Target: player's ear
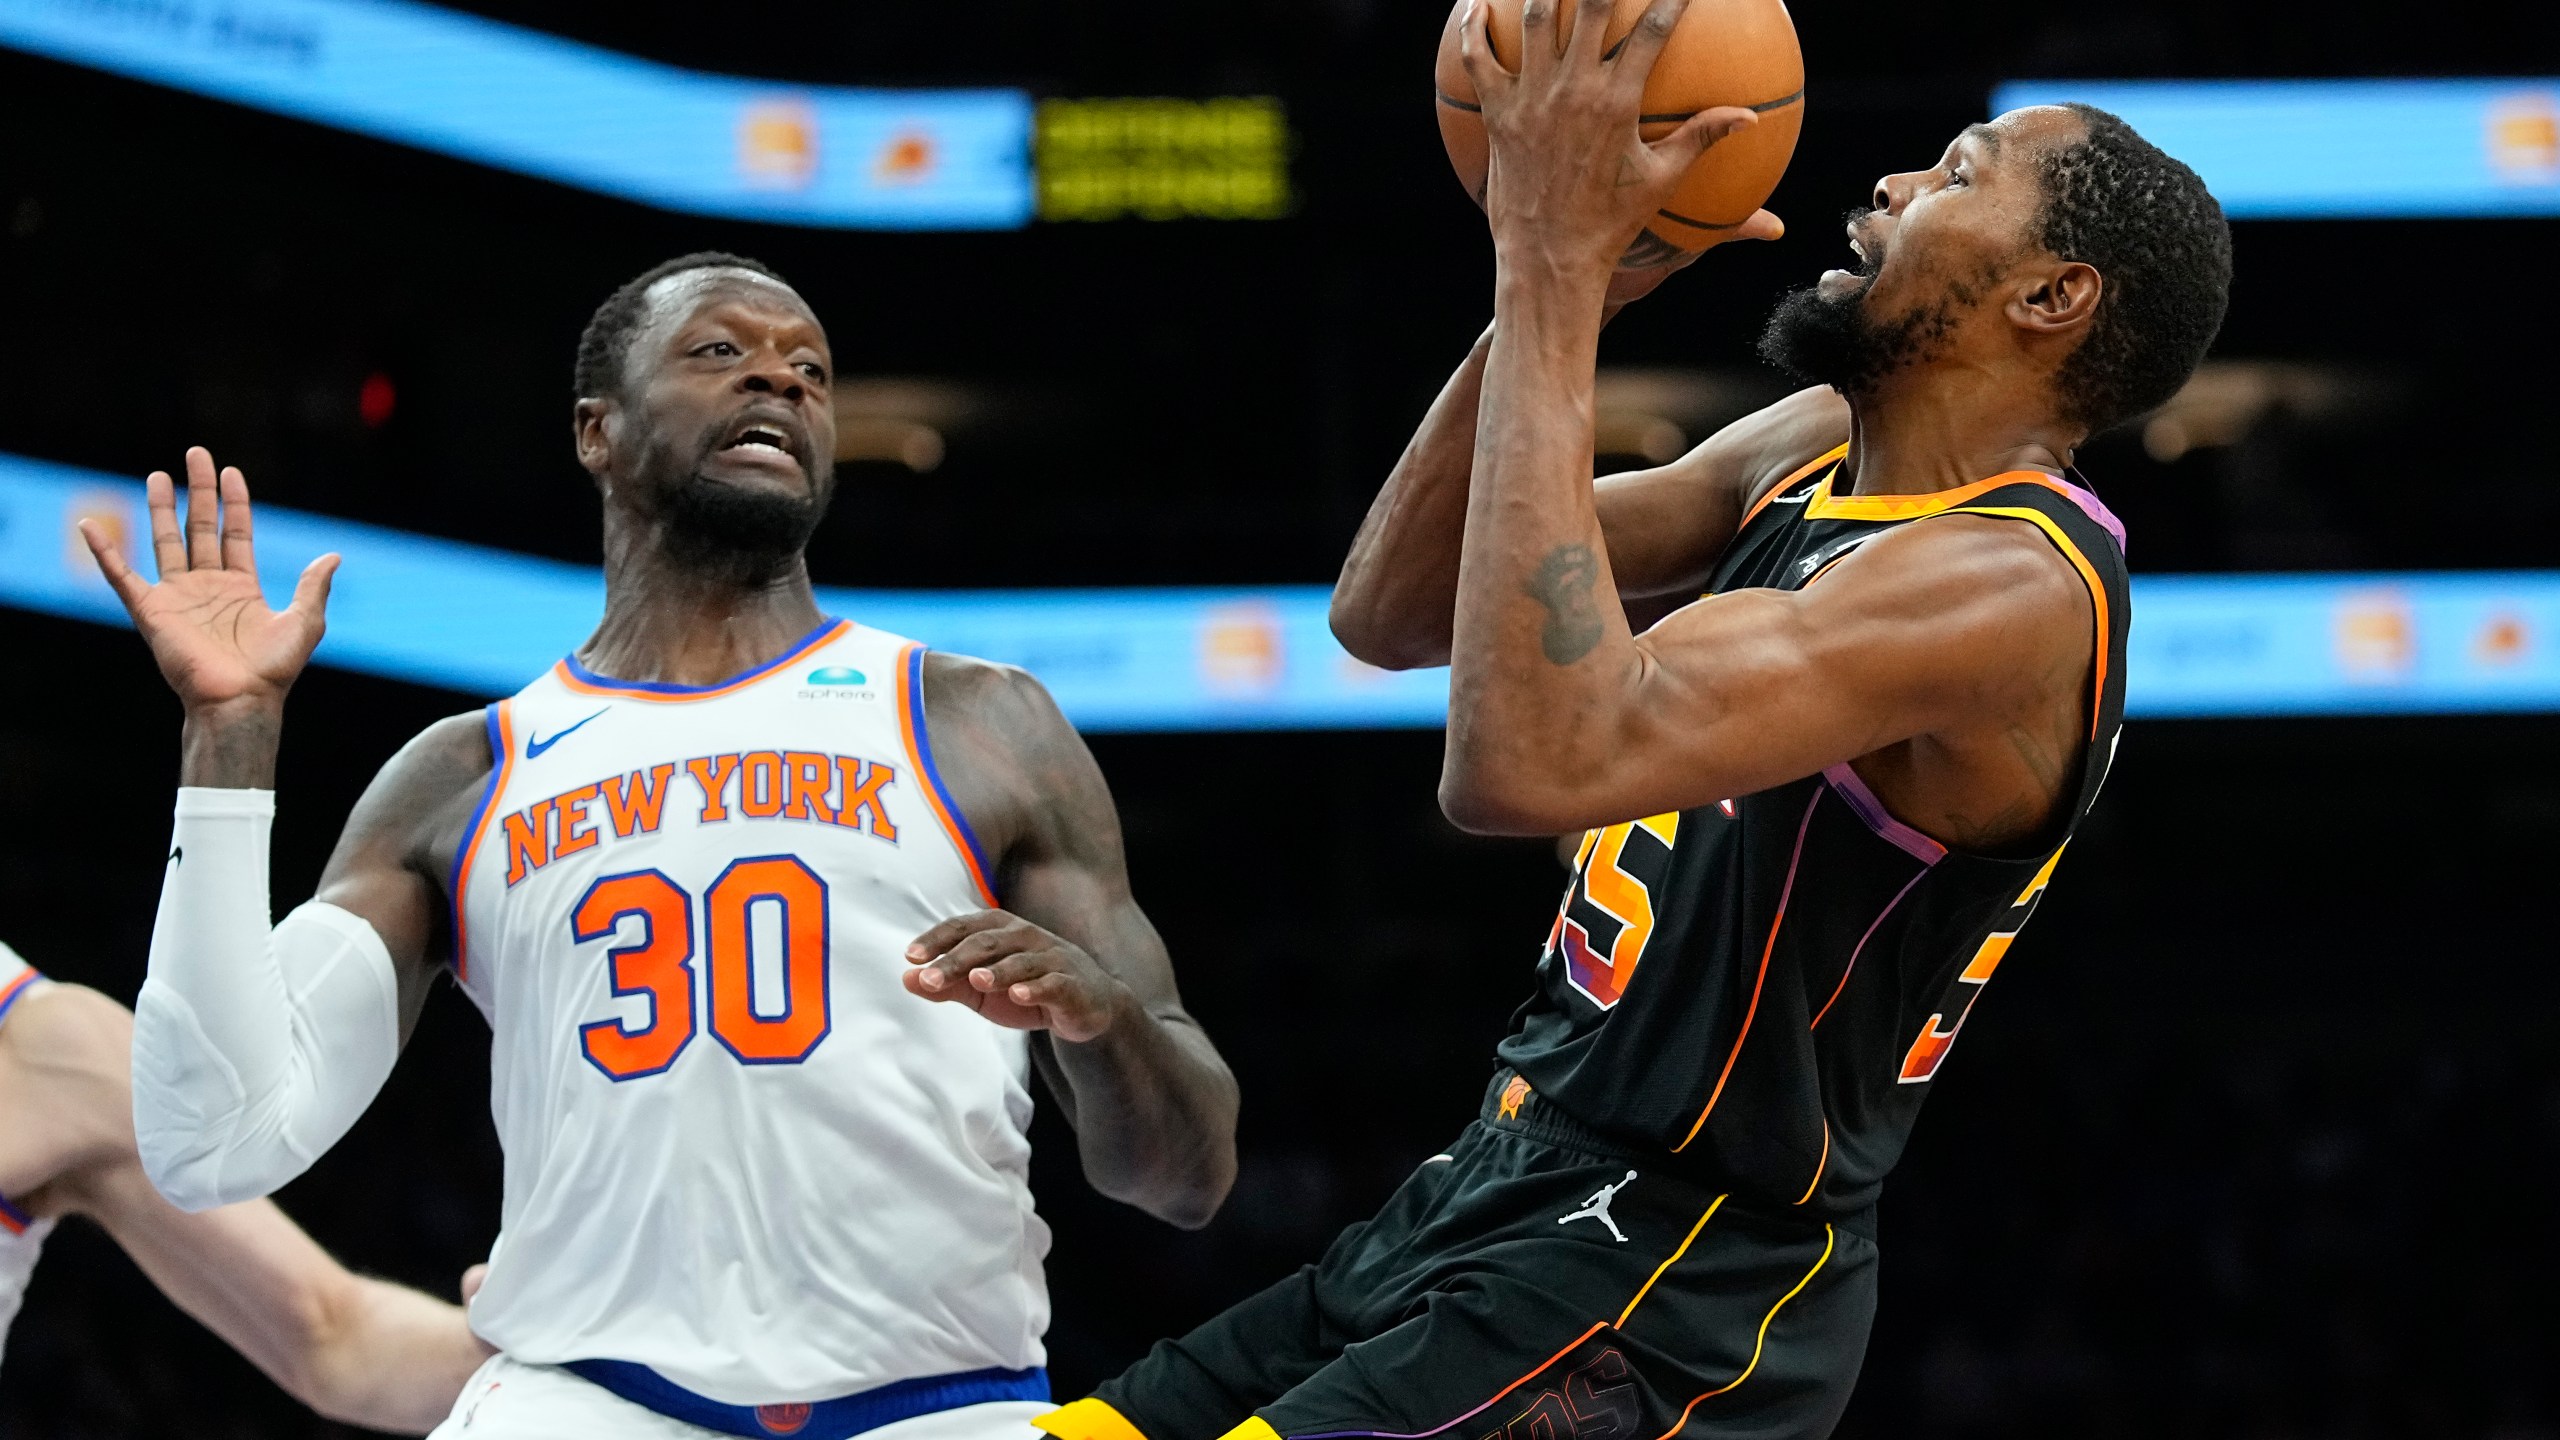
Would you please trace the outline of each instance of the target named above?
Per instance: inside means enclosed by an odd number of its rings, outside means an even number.
[[[577,400],[573,413],[573,443],[578,462],[602,485],[610,469],[612,441],[610,419],[616,408],[610,400],[595,398]]]
[[[2030,275],[2013,294],[2006,311],[2013,324],[2032,334],[2060,336],[2077,333],[2093,319],[2103,291],[2103,278],[2094,267],[2084,262],[2055,262],[2052,267]]]

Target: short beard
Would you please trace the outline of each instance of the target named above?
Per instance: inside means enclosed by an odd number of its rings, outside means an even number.
[[[1817,285],[1787,293],[1773,311],[1757,344],[1760,356],[1803,384],[1828,385],[1853,400],[1871,397],[1883,381],[1895,373],[1930,360],[1942,351],[1955,326],[1954,302],[1946,299],[1894,321],[1878,324],[1865,309],[1870,277],[1853,291],[1837,296],[1825,295]]]
[[[784,575],[799,562],[826,509],[824,499],[746,490],[710,479],[696,472],[667,496],[662,514],[667,554],[685,568],[747,585],[763,585]]]

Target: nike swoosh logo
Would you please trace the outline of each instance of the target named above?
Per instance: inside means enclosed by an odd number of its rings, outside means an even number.
[[[546,738],[529,735],[526,746],[526,756],[528,760],[538,758],[567,736],[606,712],[607,706]]]
[[[173,847],[168,858],[167,863],[171,865],[177,865],[183,862],[183,846]]]

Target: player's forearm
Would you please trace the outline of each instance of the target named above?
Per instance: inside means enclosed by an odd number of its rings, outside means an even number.
[[[1591,734],[1632,638],[1616,591],[1590,485],[1598,300],[1577,277],[1505,261],[1497,286],[1497,329],[1486,366],[1452,648],[1451,711],[1440,798],[1451,819],[1472,830],[1530,833],[1547,829],[1542,817],[1518,801],[1523,784],[1570,763],[1575,736]]]
[[[1199,1228],[1215,1214],[1233,1184],[1237,1166],[1234,1139],[1239,1093],[1232,1075],[1206,1035],[1186,1014],[1157,1015],[1133,1002],[1128,1014],[1091,1042],[1053,1042],[1054,1059],[1069,1087],[1083,1170],[1099,1191],[1183,1228]]]
[[[1426,414],[1371,507],[1354,542],[1333,594],[1332,630],[1352,654],[1372,664],[1399,670],[1447,663],[1481,387],[1493,331],[1485,331]]]
[[[315,1411],[336,1421],[398,1434],[423,1435],[445,1419],[466,1381],[492,1351],[472,1334],[459,1308],[411,1289],[375,1280],[349,1278],[343,1283],[286,1380],[287,1388]]]
[[[270,927],[268,850],[274,796],[263,788],[182,787],[143,988],[136,1004],[133,1111],[136,1140],[149,1178],[172,1203],[191,1212],[264,1196],[299,1174],[353,1123],[386,1077],[399,1046],[397,984],[387,950],[365,920],[335,906],[314,903]]]

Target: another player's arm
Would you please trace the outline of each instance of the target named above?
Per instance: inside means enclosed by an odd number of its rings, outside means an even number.
[[[56,984],[22,999],[5,1033],[12,1105],[46,1118],[52,1178],[33,1199],[49,1213],[84,1215],[104,1228],[164,1293],[303,1403],[331,1419],[396,1433],[423,1434],[442,1420],[468,1377],[490,1352],[469,1331],[462,1310],[413,1290],[350,1274],[268,1201],[253,1201],[193,1215],[178,1210],[161,1197],[142,1170],[133,1135],[128,1063],[132,1019],[120,1004],[83,987]]]
[[[184,530],[169,475],[150,476],[147,499],[159,582],[146,583],[92,525],[82,531],[185,709],[178,819],[137,1022],[134,1079],[137,1140],[150,1177],[175,1204],[194,1211],[267,1194],[303,1170],[361,1115],[389,1070],[431,982],[437,885],[424,855],[490,761],[468,725],[439,725],[393,760],[353,816],[316,901],[271,926],[266,851],[285,698],[319,640],[334,555],[312,563],[286,610],[270,610],[258,588],[247,482],[199,448],[188,452]]]
[[[907,989],[924,999],[967,1003],[995,1023],[1033,1031],[1032,1052],[1076,1133],[1084,1172],[1098,1190],[1187,1229],[1208,1223],[1235,1180],[1236,1083],[1208,1036],[1183,1007],[1164,943],[1131,894],[1115,807],[1093,756],[1038,682],[1020,670],[935,653],[923,669],[928,720],[947,778],[989,852],[1003,908],[957,917],[921,935],[908,949]]]

